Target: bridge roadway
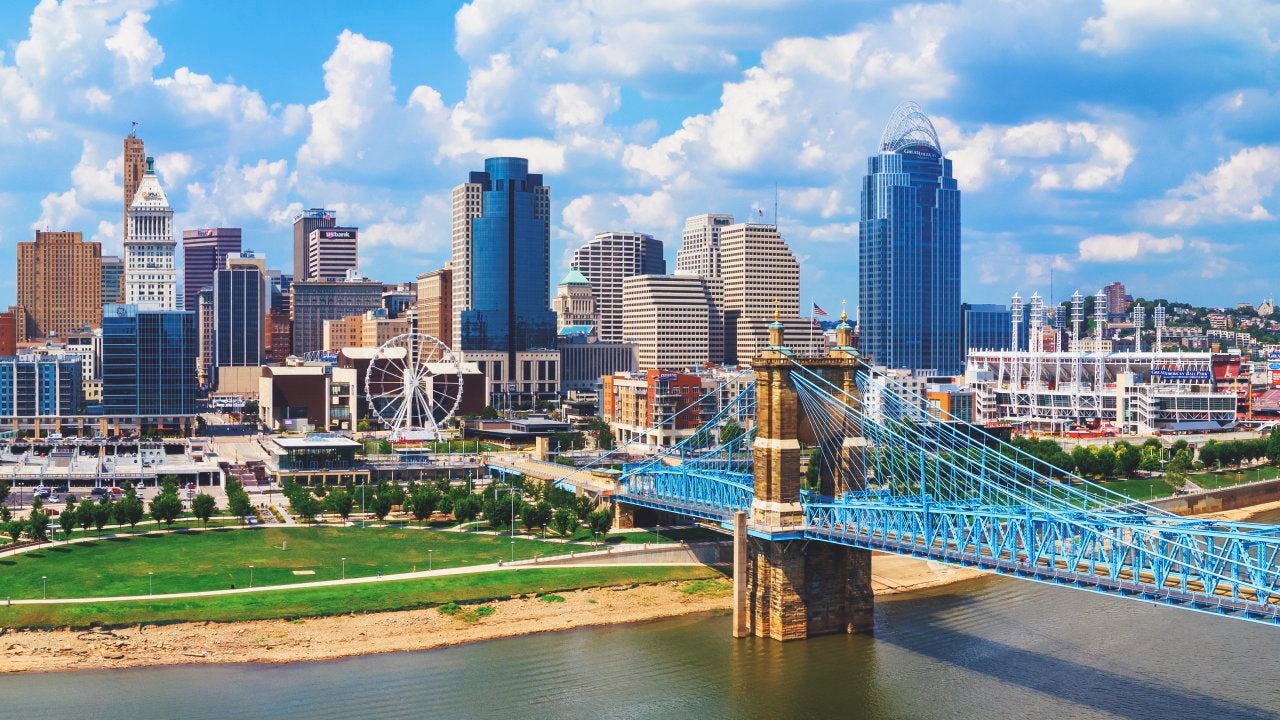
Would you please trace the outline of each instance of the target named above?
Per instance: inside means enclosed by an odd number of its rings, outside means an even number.
[[[592,495],[611,495],[615,489],[615,484],[602,481],[594,476],[589,469],[575,470],[565,465],[533,459],[522,453],[504,453],[500,454],[486,454],[483,459],[484,464],[502,474],[517,473],[546,482],[552,482],[565,489],[573,491],[580,490]]]

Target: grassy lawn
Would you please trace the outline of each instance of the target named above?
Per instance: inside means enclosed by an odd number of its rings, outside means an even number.
[[[133,528],[126,527],[106,528],[100,533],[94,528],[84,531],[77,526],[72,532],[69,539],[77,539],[85,537],[97,537],[102,535],[141,534],[154,531],[158,529],[169,529],[162,524],[158,526],[154,521],[147,519]],[[244,524],[239,518],[214,516],[209,520],[208,527],[238,527]],[[188,516],[179,519],[175,522],[172,529],[178,530],[186,528],[199,528],[204,527],[199,520],[193,517]],[[57,524],[57,517],[51,519],[50,531],[50,537],[58,541],[68,539]]]
[[[1280,467],[1272,466],[1264,466],[1237,472],[1215,473],[1207,472],[1191,474],[1190,479],[1196,484],[1207,489],[1212,489],[1232,486],[1245,483],[1274,479],[1280,476]]]
[[[257,619],[310,617],[348,613],[396,610],[435,606],[451,602],[477,602],[530,593],[547,593],[591,587],[692,580],[711,580],[720,576],[715,570],[702,567],[650,567],[568,568],[535,568],[459,576],[271,592],[145,602],[98,603],[63,605],[0,605],[0,627],[126,626],[131,624],[195,621],[223,622]]]
[[[1174,492],[1170,486],[1158,478],[1137,478],[1104,482],[1099,484],[1108,489],[1136,500],[1148,500],[1172,496]]]
[[[609,535],[606,542],[611,545],[618,544],[638,544],[660,542],[666,543],[675,542],[711,542],[728,540],[730,536],[707,528],[697,527],[684,527],[682,528],[662,528],[655,534],[652,530],[644,531],[614,533]],[[590,531],[583,531],[589,541]]]
[[[342,576],[342,557],[346,557],[345,571],[348,578],[428,569],[429,559],[433,569],[484,564],[510,559],[512,546],[508,537],[399,528],[273,527],[244,530],[214,530],[203,532],[122,536],[66,546],[55,546],[0,559],[0,597],[41,598],[41,576],[47,576],[48,597],[100,597],[148,593],[148,572],[154,573],[152,584],[156,594],[223,589],[249,586],[249,565],[253,565],[253,585],[258,586],[338,579]],[[516,559],[565,553],[582,547],[515,538]],[[295,575],[295,571],[310,571],[315,574]]]

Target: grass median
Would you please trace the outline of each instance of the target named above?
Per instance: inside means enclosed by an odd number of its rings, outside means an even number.
[[[432,607],[450,602],[479,602],[533,593],[549,593],[588,588],[717,578],[722,574],[712,568],[693,566],[671,567],[586,567],[526,568],[465,575],[299,589],[151,601],[0,606],[0,626],[14,628],[105,627],[182,622],[229,622],[264,619],[295,618]]]
[[[494,563],[512,558],[523,559],[584,550],[583,546],[516,538],[514,544],[506,536],[445,532],[412,528],[300,527],[273,527],[250,529],[220,529],[183,533],[125,535],[69,545],[52,544],[32,551],[0,559],[0,601],[7,596],[16,599],[102,597],[220,590],[251,585],[264,586],[368,576]]]

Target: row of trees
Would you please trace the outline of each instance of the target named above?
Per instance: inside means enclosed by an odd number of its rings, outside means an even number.
[[[1091,446],[1078,445],[1069,453],[1052,439],[1015,437],[1010,441],[1012,446],[1044,462],[1061,469],[1073,471],[1078,475],[1106,480],[1121,477],[1133,477],[1138,471],[1170,473],[1170,465],[1177,460],[1172,472],[1183,475],[1198,467],[1216,468],[1241,465],[1245,462],[1266,458],[1275,463],[1280,463],[1280,428],[1267,437],[1256,439],[1220,441],[1210,440],[1200,447],[1198,459],[1186,439],[1176,440],[1167,451],[1158,439],[1150,438],[1140,445],[1134,445],[1122,440],[1111,445]]]
[[[572,536],[585,522],[595,535],[607,532],[612,523],[612,511],[608,508],[596,508],[590,500],[558,488],[535,484],[526,487],[522,478],[515,478],[508,487],[497,486],[491,491],[471,493],[464,487],[451,485],[443,479],[435,483],[411,483],[406,487],[384,482],[357,490],[353,485],[309,488],[288,481],[283,490],[289,501],[290,511],[303,522],[311,522],[323,512],[331,512],[346,521],[360,501],[362,509],[382,521],[397,507],[423,524],[437,511],[452,515],[456,522],[464,525],[482,517],[493,530],[507,530],[517,520],[529,533],[552,531],[561,536]]]

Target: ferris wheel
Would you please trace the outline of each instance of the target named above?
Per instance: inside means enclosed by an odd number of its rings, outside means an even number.
[[[462,394],[463,374],[461,363],[450,349],[439,339],[425,334],[405,333],[388,340],[375,351],[365,375],[365,392],[370,410],[391,432],[391,440],[410,438],[433,439],[440,437],[442,428],[459,406]]]

